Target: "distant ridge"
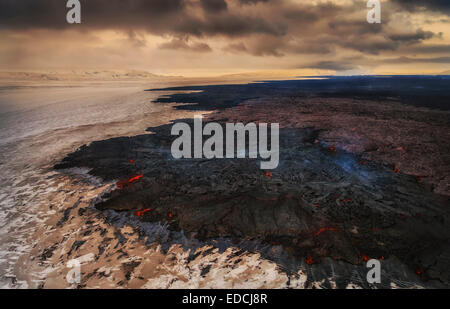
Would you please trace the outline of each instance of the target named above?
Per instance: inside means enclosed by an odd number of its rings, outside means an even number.
[[[144,71],[132,70],[127,71],[125,70],[74,70],[70,71],[53,71],[31,72],[0,72],[0,80],[9,80],[32,81],[96,81],[133,80],[157,80],[173,78],[172,76],[164,76],[158,75]]]

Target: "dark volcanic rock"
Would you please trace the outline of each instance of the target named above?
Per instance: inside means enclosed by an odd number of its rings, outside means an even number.
[[[191,86],[176,87],[161,89],[150,89],[149,91],[171,90],[178,91],[191,91],[187,93],[178,93],[158,98],[155,102],[166,103],[176,102],[181,103],[191,103],[187,105],[180,105],[176,109],[199,110],[212,110],[233,107],[244,101],[252,98],[271,97],[281,96],[286,97],[305,97],[316,96],[324,98],[328,97],[337,98],[354,98],[376,100],[394,100],[405,104],[447,111],[450,109],[448,88],[450,84],[450,76],[320,76],[319,78],[279,81],[268,81],[246,84]]]
[[[363,165],[357,156],[338,150],[330,150],[330,145],[314,142],[318,133],[313,129],[280,129],[280,166],[269,174],[259,169],[259,159],[174,159],[169,150],[174,137],[170,136],[171,124],[150,129],[154,134],[100,141],[81,148],[64,159],[56,168],[87,167],[92,169],[90,173],[103,179],[120,181],[120,187],[106,196],[107,200],[97,205],[97,209],[112,209],[118,211],[133,211],[145,221],[167,221],[172,229],[192,232],[200,239],[223,237],[242,239],[258,238],[272,244],[281,244],[292,255],[300,257],[310,257],[317,263],[325,256],[355,264],[370,258],[384,259],[393,256],[420,273],[423,279],[432,278],[449,285],[450,275],[448,264],[450,254],[449,199],[431,193],[418,183],[416,178],[393,172],[391,166],[379,166],[368,163]]]

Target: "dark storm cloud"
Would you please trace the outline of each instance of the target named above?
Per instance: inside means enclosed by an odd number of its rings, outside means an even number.
[[[429,10],[436,11],[448,14],[450,14],[450,1],[448,0],[390,0],[393,2],[399,5],[404,9],[409,11],[424,10]]]
[[[205,11],[210,12],[216,13],[217,12],[226,11],[228,7],[226,1],[224,0],[200,0],[202,7]]]
[[[270,23],[261,18],[229,14],[220,15],[205,21],[205,20],[198,18],[188,18],[175,25],[173,29],[176,33],[188,34],[196,36],[201,36],[206,35],[210,36],[219,35],[223,35],[231,37],[242,36],[259,33],[277,36],[283,36],[286,32],[286,27],[281,23]]]
[[[292,21],[296,21],[304,23],[306,22],[311,23],[318,21],[320,19],[320,15],[319,15],[315,12],[309,10],[305,10],[304,8],[290,8],[283,11],[283,16],[287,19]]]
[[[427,54],[434,54],[443,53],[450,54],[450,45],[448,44],[433,44],[431,45],[427,45],[407,46],[408,50],[416,53]]]
[[[239,0],[240,3],[244,5],[255,4],[262,2],[267,2],[271,0]]]
[[[121,27],[136,28],[150,27],[154,26],[158,29],[167,25],[167,18],[183,12],[185,5],[184,0],[110,0],[106,1],[98,0],[80,0],[82,9],[82,23],[81,27],[94,28],[117,28]],[[58,29],[65,28],[73,25],[68,25],[66,21],[66,15],[68,10],[66,7],[66,1],[56,0],[2,0],[0,3],[0,27],[17,29],[40,28]]]
[[[212,50],[210,46],[208,44],[204,43],[200,43],[188,44],[189,43],[184,40],[180,39],[175,39],[171,41],[160,45],[159,48],[164,50],[182,50],[198,52],[211,52]]]
[[[401,57],[384,59],[374,60],[370,60],[363,57],[358,57],[354,58],[346,58],[334,60],[330,60],[322,61],[317,62],[300,66],[301,68],[318,69],[338,71],[346,71],[350,70],[357,69],[361,66],[367,65],[371,66],[375,65],[390,64],[416,64],[427,63],[446,64],[450,64],[450,57],[435,57],[427,58],[419,57],[421,58]]]
[[[52,29],[63,29],[69,27],[78,27],[82,29],[112,29],[129,31],[129,29],[144,30],[156,34],[170,34],[174,35],[185,34],[197,36],[210,35],[224,35],[229,36],[246,35],[254,33],[265,33],[273,35],[284,35],[285,27],[280,23],[267,22],[265,19],[230,13],[220,15],[212,14],[202,18],[188,12],[187,7],[189,3],[185,0],[111,0],[107,1],[97,0],[81,0],[82,6],[82,25],[70,25],[66,23],[66,12],[65,1],[57,0],[24,0],[20,1],[12,0],[1,0],[0,5],[0,29],[37,29],[41,28]],[[205,0],[201,2],[203,9],[208,13],[226,11],[228,6],[224,0]]]
[[[338,26],[337,29],[334,29],[336,35],[332,44],[361,52],[366,54],[377,55],[385,51],[397,51],[400,47],[409,46],[415,44],[419,44],[434,37],[438,37],[441,35],[428,31],[423,31],[421,28],[415,31],[405,32],[389,32],[393,29],[389,30],[384,29],[379,25],[375,26],[372,31],[365,30],[367,26],[355,27],[351,32],[347,27],[353,28],[357,23],[350,22],[350,23]]]
[[[308,4],[307,2],[301,3],[302,4],[296,3],[294,4],[286,1],[282,8],[278,10],[280,15],[281,15],[286,19],[293,23],[295,23],[299,26],[303,26],[306,23],[313,23],[317,22],[321,20],[335,20],[340,14],[344,12],[348,13],[353,11],[355,8],[349,7],[339,6],[330,2],[322,3],[315,5]],[[347,20],[344,18],[339,21],[344,22]]]
[[[401,57],[396,58],[383,60],[384,63],[399,64],[405,64],[424,63],[436,63],[449,64],[450,62],[450,57],[442,57],[422,58]]]
[[[333,33],[337,34],[341,34],[345,35],[350,33],[355,34],[374,34],[382,32],[383,28],[382,24],[370,24],[363,20],[333,20],[328,23],[328,26]]]
[[[385,52],[391,53],[405,46],[414,46],[414,50],[419,51],[420,44],[439,35],[432,32],[412,28],[406,30],[402,26],[390,27],[389,22],[392,14],[397,10],[403,11],[409,1],[392,0],[393,8],[383,10],[383,24],[368,24],[365,19],[366,7],[364,1],[356,0],[350,4],[335,4],[330,1],[312,5],[309,1],[271,0],[109,0],[82,0],[82,25],[70,25],[66,23],[66,0],[0,0],[0,29],[6,30],[53,29],[51,30],[78,29],[85,31],[110,29],[122,31],[128,35],[130,42],[137,47],[146,47],[145,37],[136,34],[149,33],[175,39],[159,46],[161,49],[208,51],[212,49],[205,43],[192,44],[189,39],[194,37],[204,42],[213,37],[226,41],[221,49],[233,53],[249,54],[256,56],[273,56],[280,57],[287,54],[312,55],[323,55],[342,50],[366,54],[375,55]],[[428,9],[445,10],[450,7],[450,1],[419,1],[413,3],[423,3]],[[331,68],[334,64],[328,61],[316,63],[317,67]],[[441,48],[442,52],[446,52],[446,48]],[[409,6],[416,9],[416,4]],[[348,68],[341,64],[341,69]]]
[[[422,29],[418,29],[415,33],[399,34],[393,34],[389,35],[389,38],[394,41],[397,41],[409,43],[413,43],[432,38],[432,37],[436,35],[432,32],[430,31],[423,31]]]
[[[16,29],[42,27],[47,28],[52,28],[63,27],[67,25],[65,18],[66,14],[65,2],[54,0],[45,0],[41,1],[25,0],[21,1],[11,0],[2,0],[0,3],[0,28],[12,28]]]
[[[356,50],[357,51],[374,55],[378,55],[383,51],[394,51],[398,48],[399,44],[395,42],[388,40],[383,40],[379,41],[367,39],[362,41],[352,41],[354,40],[345,41],[345,46],[350,49]]]

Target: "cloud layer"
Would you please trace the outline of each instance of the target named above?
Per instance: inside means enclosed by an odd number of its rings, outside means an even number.
[[[55,46],[57,38],[67,44],[78,39],[79,35],[68,35],[74,32],[90,34],[93,41],[79,42],[94,53],[107,53],[109,59],[113,52],[119,53],[121,49],[124,57],[138,54],[137,50],[141,50],[141,55],[150,54],[163,57],[170,52],[185,58],[185,53],[221,57],[238,65],[244,61],[256,69],[277,68],[310,68],[341,71],[356,70],[372,70],[380,66],[384,58],[388,64],[390,59],[412,59],[407,63],[421,64],[435,64],[438,58],[440,64],[449,64],[445,60],[449,50],[450,0],[419,0],[415,1],[397,0],[382,1],[382,24],[369,24],[366,20],[366,0],[307,1],[285,0],[82,0],[82,25],[67,25],[65,1],[57,0],[1,0],[0,5],[0,31],[9,46],[0,48],[0,56],[11,59],[12,55],[37,56],[28,49],[39,36],[49,35],[53,38],[39,38]],[[204,67],[222,67],[217,61],[204,58]],[[107,31],[116,33],[117,46],[104,36]],[[30,42],[15,40],[21,34]],[[34,32],[40,34],[34,38],[27,35]],[[22,58],[18,63],[33,63]],[[398,65],[405,65],[406,61],[400,61]],[[6,66],[3,60],[0,65]]]

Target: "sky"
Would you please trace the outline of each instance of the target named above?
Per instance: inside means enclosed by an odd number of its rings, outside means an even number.
[[[203,76],[277,70],[295,71],[300,75],[347,74],[433,74],[450,70],[450,0],[381,0],[381,24],[369,24],[366,19],[368,9],[366,0],[178,0],[81,0],[81,24],[68,24],[66,20],[67,9],[65,0],[0,0],[0,71],[96,69],[132,69],[167,75]]]

